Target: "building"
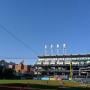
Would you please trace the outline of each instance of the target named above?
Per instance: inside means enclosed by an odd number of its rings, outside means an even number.
[[[15,71],[18,72],[24,73],[28,72],[28,66],[26,65],[20,64],[16,64],[15,67]]]
[[[84,78],[89,78],[90,76],[90,54],[79,55],[81,54],[75,55],[76,54],[72,55],[60,55],[44,56],[38,56],[38,59],[35,65],[35,74],[38,76],[42,77],[47,76],[51,77],[52,76],[58,76],[63,79],[69,79],[81,77]]]
[[[9,63],[8,68],[15,70],[16,73],[18,73],[27,74],[25,73],[29,74],[33,72],[33,67],[30,65],[26,65],[22,63],[18,64],[10,64]]]

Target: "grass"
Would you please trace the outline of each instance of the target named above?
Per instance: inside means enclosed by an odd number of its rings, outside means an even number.
[[[42,89],[47,89],[51,90],[49,89],[56,90],[58,88],[59,84],[59,82],[57,81],[48,81],[42,80],[44,81],[40,80],[0,80],[0,84],[3,85],[12,85],[19,86],[23,86],[24,83],[26,85],[24,86],[29,86],[33,88],[38,88],[44,90]]]
[[[73,81],[64,81],[50,80],[0,80],[0,84],[21,84],[32,85],[34,88],[34,84],[37,88],[39,86],[45,88],[45,86],[48,87],[46,86],[51,87],[56,87],[54,88],[59,87],[61,87],[59,86],[63,84],[65,87],[87,87],[85,86],[81,86],[81,84],[77,82]],[[90,87],[90,83],[89,85],[86,86],[89,87]]]
[[[61,82],[59,81],[54,81],[42,80],[0,80],[0,84],[13,84],[11,83],[15,84],[13,83],[20,84],[34,84],[45,85],[52,86],[56,86],[60,85]]]

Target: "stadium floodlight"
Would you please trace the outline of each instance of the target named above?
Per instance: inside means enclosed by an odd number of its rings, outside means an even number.
[[[50,45],[51,51],[51,55],[53,55],[53,44]]]
[[[50,47],[53,48],[53,44],[52,43]]]
[[[66,44],[64,42],[63,47],[63,54],[66,54]]]
[[[63,47],[64,48],[66,48],[66,44],[64,42]]]
[[[57,44],[57,48],[59,48],[59,44]]]
[[[45,49],[47,49],[47,45],[45,43]]]
[[[47,46],[46,43],[44,48],[45,48],[44,54],[47,55]]]
[[[57,55],[59,55],[59,44],[57,44]]]

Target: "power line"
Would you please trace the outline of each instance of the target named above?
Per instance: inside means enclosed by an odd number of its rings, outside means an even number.
[[[17,57],[13,56],[13,57],[4,56],[0,56],[0,59],[37,59],[34,57]]]
[[[6,27],[0,24],[0,27],[12,37],[16,40],[22,44],[23,44],[23,46],[31,50],[33,53],[34,54],[37,56],[38,53],[35,51],[28,45],[23,41],[16,36],[16,35],[9,31],[8,31]]]

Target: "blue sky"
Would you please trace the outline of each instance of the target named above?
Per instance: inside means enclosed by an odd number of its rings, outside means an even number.
[[[7,57],[23,57],[32,58],[30,59],[25,61],[26,64],[31,64],[35,63],[36,59],[33,58],[35,58],[39,55],[42,55],[44,52],[44,44],[47,44],[49,47],[51,43],[52,44],[54,45],[54,51],[57,43],[60,44],[60,54],[62,54],[62,44],[65,43],[67,44],[67,53],[69,54],[90,53],[90,0],[0,0],[0,24],[7,28],[7,30],[11,32],[17,37],[22,40],[33,49],[33,51],[26,47],[18,41],[16,40],[6,32],[0,26],[0,56]],[[16,63],[18,63],[21,61],[19,60],[15,60]]]

